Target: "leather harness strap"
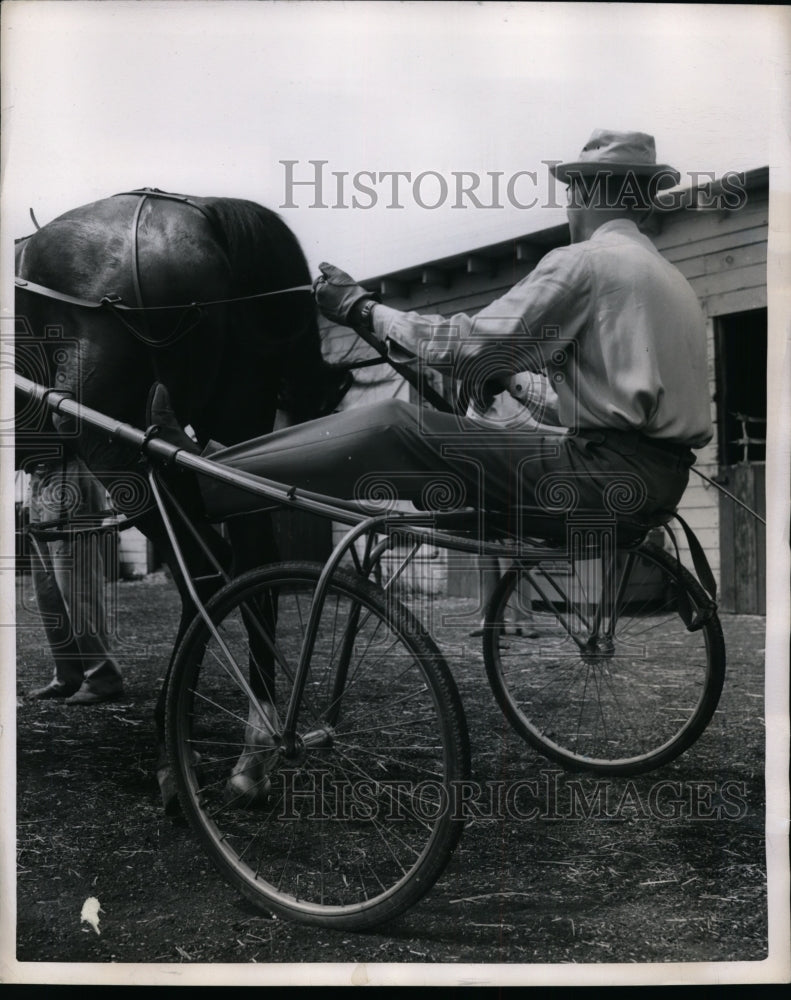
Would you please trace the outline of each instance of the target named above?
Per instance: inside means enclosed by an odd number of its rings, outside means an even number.
[[[140,271],[138,231],[140,216],[148,196],[145,192],[139,198],[132,221],[132,281],[136,304],[141,310],[144,306]],[[141,319],[147,335],[149,332],[149,325],[145,313],[143,313]],[[147,344],[151,344],[151,338],[142,334],[140,336]]]
[[[142,293],[139,256],[138,247],[138,235],[139,219],[148,196],[147,194],[142,194],[138,201],[132,221],[132,281],[137,305],[142,308],[144,304]]]
[[[50,288],[20,277],[15,277],[15,288],[68,304],[88,309],[97,309],[104,308],[111,304],[117,308],[130,309],[131,307],[112,301],[111,297],[107,296],[98,302],[79,298]]]
[[[163,191],[161,189],[145,187],[146,188],[135,189],[130,191],[120,192],[112,197],[131,196],[143,196],[175,201],[190,205],[205,215],[205,210],[199,205],[187,196]]]

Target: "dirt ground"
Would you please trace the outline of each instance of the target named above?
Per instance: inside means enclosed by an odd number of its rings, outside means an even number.
[[[48,679],[50,667],[45,641],[32,609],[29,578],[20,577],[18,647],[18,815],[17,960],[25,963],[505,963],[509,964],[761,961],[768,954],[764,835],[763,617],[723,617],[728,659],[725,688],[718,711],[704,735],[681,758],[656,773],[633,779],[608,779],[607,795],[620,805],[611,817],[571,816],[565,808],[573,776],[562,773],[512,735],[489,691],[478,646],[443,630],[440,612],[464,610],[461,598],[437,602],[434,631],[459,685],[470,729],[474,778],[481,782],[538,779],[543,803],[539,818],[472,819],[443,878],[421,902],[393,923],[364,935],[299,926],[258,913],[221,880],[187,828],[164,817],[153,773],[153,703],[166,664],[176,616],[175,591],[162,576],[118,585],[121,655],[125,670],[126,700],[87,709],[22,699],[23,693]],[[684,801],[699,805],[674,818],[649,807],[660,782],[672,782]],[[100,935],[79,918],[87,897],[101,901]],[[584,778],[583,789],[592,790],[595,779]]]

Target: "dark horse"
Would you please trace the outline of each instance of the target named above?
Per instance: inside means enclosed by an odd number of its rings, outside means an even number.
[[[178,422],[192,427],[200,444],[211,438],[228,445],[272,431],[278,408],[293,423],[332,411],[349,383],[348,370],[327,364],[322,356],[313,298],[303,290],[268,297],[261,294],[305,285],[310,279],[305,258],[294,235],[276,214],[248,200],[173,195],[147,189],[114,196],[67,212],[17,244],[17,275],[31,284],[17,286],[17,368],[27,377],[73,394],[76,401],[137,427],[147,427],[147,400],[154,381],[167,385]],[[17,400],[17,468],[58,441],[75,451],[159,550],[171,567],[183,600],[177,640],[194,614],[157,511],[141,486],[136,455],[69,418],[56,417],[56,436],[50,421]],[[221,563],[234,575],[277,558],[271,518],[260,514],[237,518],[228,524],[226,540],[202,521],[199,494],[191,477],[173,473],[171,487]],[[181,539],[192,575],[203,576],[210,567],[188,532]],[[158,698],[157,718],[161,736],[164,687]],[[104,300],[105,308],[90,308]]]

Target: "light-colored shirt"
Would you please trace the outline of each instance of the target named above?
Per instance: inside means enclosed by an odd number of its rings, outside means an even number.
[[[428,366],[446,368],[478,357],[487,374],[496,370],[508,378],[526,370],[545,373],[556,393],[559,422],[567,428],[637,430],[651,436],[702,448],[712,437],[705,328],[702,310],[694,291],[680,272],[662,257],[631,220],[619,219],[601,224],[589,240],[556,249],[545,256],[528,276],[473,317],[461,313],[448,317],[401,312],[379,304],[373,312],[374,329],[395,357],[402,361],[405,349]]]

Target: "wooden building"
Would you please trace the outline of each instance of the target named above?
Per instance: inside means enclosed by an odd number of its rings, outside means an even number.
[[[673,208],[657,214],[657,231],[651,235],[660,252],[683,272],[698,295],[706,321],[709,350],[711,405],[716,434],[710,444],[698,452],[696,469],[720,483],[764,516],[767,326],[768,168],[743,175],[744,199],[722,198],[723,182],[681,193]],[[416,265],[364,281],[394,308],[450,315],[457,312],[475,313],[528,274],[546,253],[569,242],[566,224],[436,260],[416,261]],[[701,541],[719,584],[721,610],[740,613],[765,613],[765,534],[763,525],[694,473],[679,509]],[[359,385],[345,398],[344,407],[365,404],[386,397],[413,398],[415,392],[394,374],[380,367],[362,370]],[[427,552],[423,562],[424,586],[433,592],[473,585],[457,573],[448,574],[447,555],[441,552]],[[324,324],[333,360],[370,352],[350,330]]]

